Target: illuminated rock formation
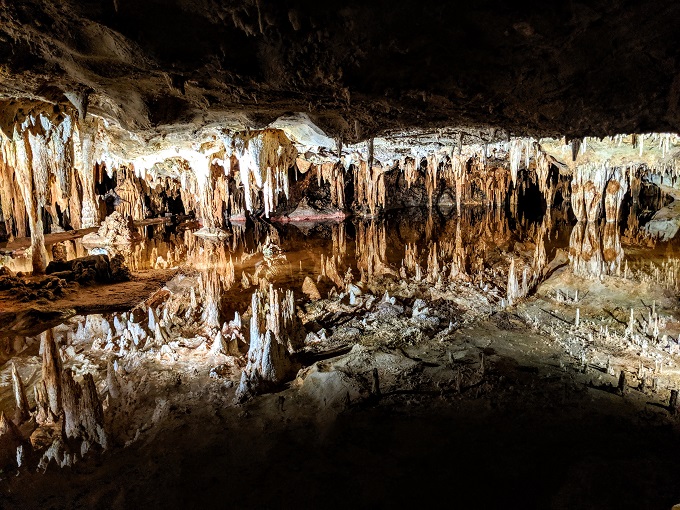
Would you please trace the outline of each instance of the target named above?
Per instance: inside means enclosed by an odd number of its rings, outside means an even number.
[[[250,345],[247,357],[248,362],[242,374],[235,398],[239,401],[243,401],[257,394],[268,391],[291,379],[297,369],[297,364],[289,355],[299,348],[302,340],[301,333],[295,310],[292,291],[287,291],[281,301],[278,291],[270,285],[267,293],[255,292],[251,298]]]

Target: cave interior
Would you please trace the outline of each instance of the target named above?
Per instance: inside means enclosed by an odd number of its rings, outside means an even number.
[[[668,1],[597,0],[591,3],[382,1],[368,2],[149,0],[0,1],[0,508],[345,508],[417,507],[596,509],[680,508],[680,192],[680,3]]]

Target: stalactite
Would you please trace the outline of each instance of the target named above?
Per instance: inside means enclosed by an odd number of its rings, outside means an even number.
[[[542,150],[536,149],[535,168],[539,189],[543,195],[546,202],[547,209],[550,210],[553,203],[556,191],[556,187],[552,185],[551,178],[551,172],[552,162],[550,157],[545,154]]]
[[[600,212],[603,195],[607,184],[609,169],[607,164],[597,164],[587,163],[576,167],[572,179],[572,208],[578,221],[586,221],[593,222],[598,220]]]
[[[440,161],[436,154],[431,154],[426,157],[427,164],[426,169],[425,186],[428,198],[428,207],[431,208],[433,204],[433,197],[434,193],[437,189],[439,182],[439,171]]]
[[[574,167],[571,187],[571,198],[573,211],[579,221],[597,221],[603,212],[606,222],[617,222],[620,206],[630,184],[634,202],[635,202],[639,193],[639,179],[637,180],[634,163],[627,166],[611,166],[609,160],[602,162],[587,162]],[[601,210],[603,205],[605,211]]]
[[[86,122],[81,121],[75,133],[79,142],[75,146],[75,167],[77,171],[82,191],[82,196],[80,218],[80,228],[88,228],[98,225],[99,219],[98,207],[96,204],[93,173],[95,161],[95,136],[98,127],[96,121],[91,120]]]
[[[345,208],[345,200],[344,191],[345,187],[344,172],[343,166],[339,163],[324,163],[320,165],[317,165],[318,179],[319,179],[318,185],[321,186],[322,182],[327,183],[330,188],[330,201],[332,207],[342,210]]]
[[[125,217],[131,217],[135,220],[141,220],[145,218],[145,206],[143,200],[143,191],[138,179],[134,173],[124,167],[119,169],[117,176],[117,183],[115,191],[120,199],[114,209]]]
[[[511,138],[509,145],[509,156],[511,176],[511,181],[514,186],[517,186],[518,179],[518,175],[522,159],[522,154],[524,142],[523,138]]]
[[[404,158],[400,164],[400,168],[402,169],[407,186],[409,190],[417,181],[420,175],[418,165],[416,160],[412,158]]]
[[[607,222],[618,222],[620,206],[628,189],[627,172],[620,168],[614,168],[609,175],[609,179],[606,185],[604,199],[605,217]]]

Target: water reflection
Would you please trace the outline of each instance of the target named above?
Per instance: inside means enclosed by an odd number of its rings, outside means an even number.
[[[570,268],[580,277],[625,276],[627,265],[624,249],[656,246],[656,241],[645,232],[633,203],[625,223],[579,222],[572,226],[567,206],[549,209],[547,213],[528,216],[514,208],[490,207],[463,207],[459,214],[451,210],[446,216],[436,209],[413,209],[387,215],[379,219],[354,218],[336,223],[271,224],[263,221],[233,223],[227,227],[228,237],[219,240],[194,236],[195,224],[154,224],[137,227],[142,240],[127,246],[106,247],[110,253],[120,252],[133,272],[176,268],[199,274],[197,293],[208,298],[212,309],[204,319],[215,324],[224,307],[241,308],[235,303],[248,300],[229,290],[243,291],[271,283],[283,288],[293,288],[299,295],[303,280],[309,276],[324,296],[333,289],[340,293],[353,281],[367,282],[385,276],[408,278],[435,284],[442,280],[457,278],[484,285],[506,286],[509,263],[514,260],[518,284],[527,279],[527,286],[541,278],[542,271],[561,248],[568,252]],[[93,247],[84,245],[82,239],[70,239],[55,244],[48,251],[70,259],[87,255]],[[5,257],[4,264],[14,271],[31,271],[30,256]]]

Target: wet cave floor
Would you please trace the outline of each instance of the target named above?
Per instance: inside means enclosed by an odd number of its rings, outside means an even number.
[[[16,365],[32,403],[33,387],[41,380],[40,332],[50,326],[64,364],[77,375],[94,374],[110,441],[107,449],[93,448],[72,466],[60,467],[53,461],[37,472],[32,462],[0,480],[0,508],[204,508],[421,507],[435,505],[469,508],[667,508],[680,502],[680,421],[669,403],[670,391],[679,387],[678,244],[651,240],[633,223],[578,230],[564,210],[537,217],[486,208],[464,208],[460,214],[411,210],[379,220],[354,219],[330,223],[233,225],[227,240],[202,239],[180,225],[140,225],[141,241],[119,248],[132,272],[131,282],[73,287],[62,298],[35,302],[14,300],[8,290],[0,293],[3,350],[0,371],[0,410],[13,413],[11,366]],[[291,290],[304,341],[293,357],[296,371],[288,382],[238,404],[234,401],[248,353],[247,334],[253,292],[270,293]],[[215,349],[215,331],[228,322],[232,340],[227,349]],[[87,254],[89,248],[78,239],[66,241],[71,258]],[[508,289],[513,273],[521,295],[509,302]],[[125,330],[140,323],[148,331],[138,338]],[[155,335],[147,323],[151,314],[164,331]],[[14,270],[22,270],[23,260],[14,253]],[[37,424],[21,429],[33,438]],[[111,366],[115,367],[116,391],[112,391]]]

